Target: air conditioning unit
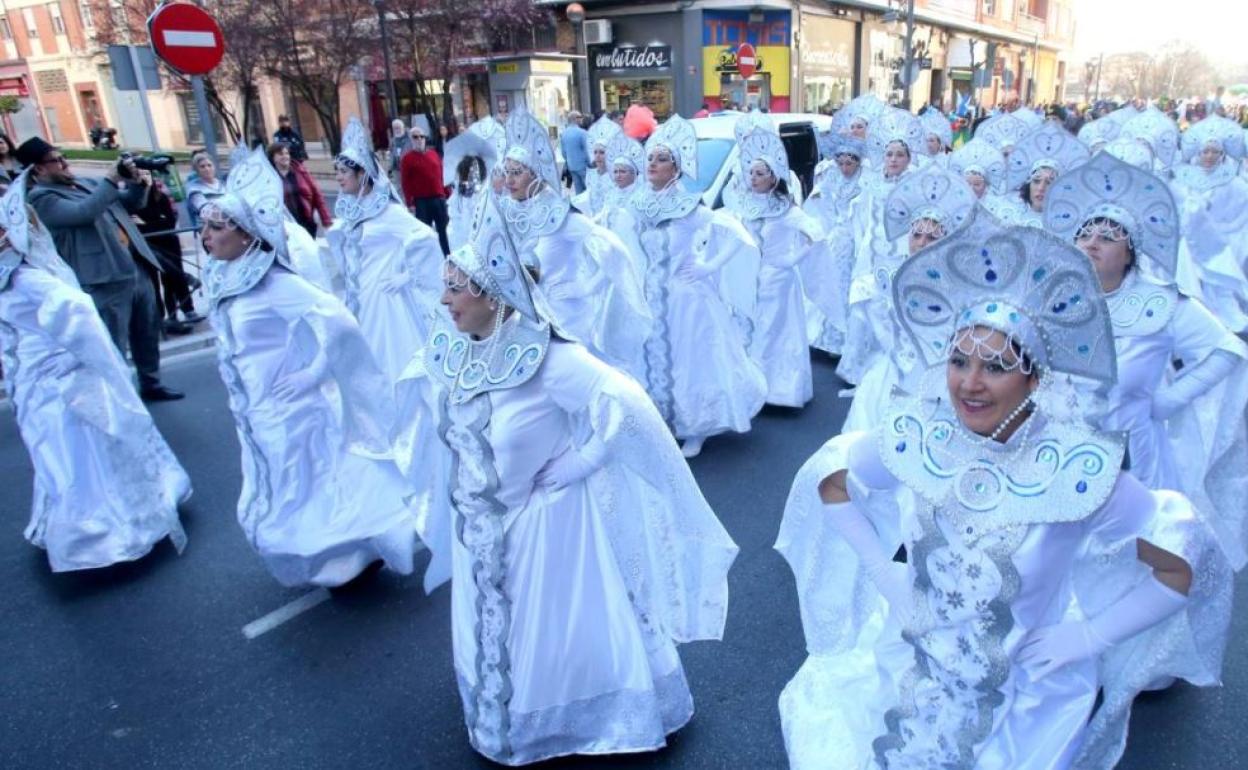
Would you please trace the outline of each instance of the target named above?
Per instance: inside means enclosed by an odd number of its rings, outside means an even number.
[[[583,23],[583,32],[586,45],[603,45],[612,43],[612,26],[609,20],[601,19],[596,20],[588,20]]]

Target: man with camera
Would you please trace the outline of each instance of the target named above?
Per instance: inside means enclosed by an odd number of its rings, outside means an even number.
[[[159,378],[160,316],[152,283],[140,270],[137,260],[144,260],[158,271],[161,267],[129,215],[143,206],[150,188],[138,179],[134,160],[126,155],[100,180],[75,177],[61,151],[36,136],[23,143],[16,152],[19,162],[30,168],[33,182],[27,199],[52,236],[60,256],[72,267],[84,291],[92,298],[115,344],[123,351],[129,348],[137,369],[141,396],[146,401],[180,400],[185,395],[162,385]],[[120,186],[127,179],[125,190]]]

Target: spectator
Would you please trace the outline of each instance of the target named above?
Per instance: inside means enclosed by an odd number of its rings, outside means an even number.
[[[283,183],[285,205],[296,221],[314,238],[317,230],[316,216],[320,216],[320,225],[327,229],[332,225],[332,218],[322,194],[314,180],[301,163],[294,161],[290,147],[280,141],[270,144],[267,150],[267,156],[281,178]]]
[[[292,125],[290,119],[287,115],[280,115],[278,119],[279,127],[273,137],[273,142],[280,142],[285,144],[289,147],[292,160],[302,163],[308,159],[305,143],[301,135]]]
[[[133,161],[121,161],[100,180],[75,177],[60,150],[35,136],[18,147],[17,159],[30,168],[35,182],[28,200],[51,234],[60,255],[74,271],[82,288],[92,299],[115,345],[124,352],[128,347],[138,372],[141,398],[148,401],[180,400],[185,395],[162,385],[159,378],[160,316],[151,282],[142,276],[137,264],[142,260],[159,271],[159,263],[129,215],[144,205],[150,188],[140,181],[129,183],[124,191],[119,187],[123,178],[138,179]]]
[[[574,110],[567,114],[567,124],[560,139],[561,148],[565,163],[565,169],[571,177],[574,194],[579,194],[586,189],[585,175],[589,165],[588,133],[581,127],[581,114]]]
[[[21,171],[21,165],[18,161],[15,154],[15,147],[7,134],[0,132],[0,183],[7,187],[8,182],[16,178]]]
[[[185,183],[187,213],[192,226],[198,229],[200,225],[199,212],[208,201],[226,194],[224,182],[217,177],[216,164],[206,150],[196,150],[191,157],[192,174]]]
[[[410,151],[404,154],[400,162],[400,180],[405,203],[417,219],[436,230],[444,256],[449,253],[447,227],[449,219],[446,201],[447,190],[443,183],[442,159],[435,151],[427,148],[428,134],[419,122],[410,132],[412,146]]]
[[[154,180],[150,171],[138,170],[140,182],[150,188],[145,204],[135,212],[139,231],[145,234],[147,242],[160,265],[160,271],[145,262],[141,262],[153,284],[156,295],[158,310],[164,309],[164,330],[170,334],[184,334],[192,332],[194,324],[205,319],[195,311],[190,282],[183,267],[181,242],[177,233],[169,232],[177,228],[178,218],[174,203],[159,180]],[[183,312],[184,322],[178,320],[178,310]]]
[[[395,118],[391,124],[391,135],[389,144],[390,172],[397,175],[401,158],[404,153],[411,149],[411,141],[406,127],[403,120]]]

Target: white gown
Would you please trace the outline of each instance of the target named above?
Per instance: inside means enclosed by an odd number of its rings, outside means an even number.
[[[809,658],[779,696],[787,752],[792,768],[973,767],[982,770],[1058,770],[1062,768],[1111,768],[1121,755],[1134,694],[1162,676],[1178,676],[1200,685],[1216,684],[1221,652],[1209,641],[1225,634],[1231,575],[1208,531],[1181,495],[1151,492],[1117,467],[1123,450],[1109,438],[1058,423],[1040,424],[999,446],[945,433],[953,416],[946,411],[934,418],[931,402],[900,407],[876,432],[835,437],[804,465],[793,484],[776,545],[795,574]],[[1032,629],[1098,614],[1151,572],[1136,560],[1138,536],[1187,559],[1195,575],[1185,609],[1094,659],[1071,664],[1034,683],[1014,657]],[[855,503],[871,518],[888,550],[904,544],[909,564],[894,564],[914,585],[920,627],[902,630],[852,550],[830,523],[816,491],[822,478],[848,467]],[[963,470],[941,466],[939,451],[925,464],[930,442],[959,445],[968,470],[990,464],[1021,484],[1041,483],[1047,492],[1029,497],[1004,491],[992,506],[958,476]],[[1049,466],[1040,455],[1016,445],[1022,439],[1032,448],[1042,441],[1073,461]],[[956,502],[954,487],[973,499],[966,509]],[[1099,689],[1104,700],[1093,715]]]
[[[570,754],[604,754],[656,750],[693,716],[693,704],[675,643],[721,637],[727,609],[727,571],[738,550],[707,505],[674,442],[639,386],[574,343],[544,337],[516,314],[497,332],[519,351],[506,368],[490,372],[490,385],[469,395],[455,387],[453,369],[438,372],[443,362],[457,360],[452,346],[470,343],[477,354],[491,342],[467,343],[453,331],[433,339],[426,354],[408,369],[408,425],[416,486],[425,491],[421,530],[434,555],[424,583],[429,591],[451,577],[453,658],[470,740],[476,750],[500,764],[519,765]],[[548,461],[590,439],[607,447],[605,464],[587,478],[555,492],[536,485],[536,474]]]
[[[1108,394],[1108,408],[1099,425],[1105,431],[1121,431],[1127,434],[1130,473],[1151,489],[1173,489],[1187,494],[1216,531],[1233,565],[1243,567],[1246,553],[1245,510],[1242,491],[1248,483],[1248,450],[1245,446],[1245,410],[1248,400],[1248,347],[1214,318],[1202,304],[1132,270],[1120,288],[1106,297],[1111,312],[1118,360],[1118,381]],[[1228,377],[1167,420],[1159,420],[1151,414],[1158,389],[1190,372],[1219,350],[1234,356],[1240,361]],[[1183,368],[1175,372],[1173,361],[1182,360]]]
[[[343,301],[356,317],[377,363],[388,380],[393,383],[420,348],[431,330],[431,323],[441,294],[444,257],[436,233],[409,213],[399,203],[391,201],[375,215],[355,222],[339,216],[325,237],[343,276]],[[388,283],[405,275],[409,279],[400,286],[392,289]]]
[[[1248,330],[1248,279],[1244,276],[1248,267],[1248,181],[1239,177],[1234,163],[1227,161],[1211,171],[1192,164],[1176,167],[1172,188],[1180,211],[1182,235],[1176,280],[1183,293],[1200,299],[1229,330],[1238,333]]]
[[[862,170],[847,180],[834,165],[824,173],[812,194],[803,205],[803,210],[820,224],[824,235],[799,268],[807,301],[808,333],[812,346],[834,355],[841,355],[848,329],[848,305],[854,265],[854,238],[853,223],[857,217],[856,209],[864,204],[860,183]]]
[[[762,256],[758,277],[757,301],[748,350],[765,375],[768,387],[765,403],[788,407],[802,407],[813,397],[813,389],[806,313],[800,270],[817,244],[822,241],[822,231],[817,222],[786,198],[769,197],[777,202],[757,207],[768,211],[750,219],[745,212],[753,213],[746,200],[736,212],[759,246]]]
[[[693,196],[673,196],[644,189],[635,196],[633,212],[646,267],[645,294],[655,321],[654,331],[645,344],[644,383],[659,412],[678,438],[711,436],[727,431],[746,432],[766,400],[767,378],[748,354],[746,341],[754,307],[734,315],[734,308],[726,297],[754,294],[756,277],[744,278],[759,261],[758,248],[738,220],[722,211],[711,212]],[[690,279],[680,274],[682,266],[699,268],[705,275]],[[732,278],[727,275],[733,263],[747,265]]]
[[[609,231],[579,212],[571,211],[568,201],[547,188],[539,195],[522,202],[503,199],[503,209],[509,231],[524,263],[538,267],[540,274],[538,281],[556,327],[563,333],[586,345],[595,355],[612,365],[634,374],[639,372],[643,346],[652,322],[632,259],[623,243]]]
[[[277,580],[285,585],[339,585],[352,579],[371,562],[381,559],[398,572],[411,573],[415,539],[415,522],[405,500],[411,489],[394,462],[390,435],[394,427],[392,386],[378,368],[357,323],[340,301],[280,266],[272,266],[250,291],[221,300],[210,315],[218,337],[219,366],[236,422],[242,453],[243,482],[237,512],[245,536]],[[287,375],[305,370],[321,355],[327,363],[326,377],[319,385],[287,402],[273,396],[273,385]]]
[[[448,214],[447,236],[449,248],[453,251],[468,243],[471,239],[475,209],[480,200],[479,194],[465,195],[461,192],[460,185],[456,184],[447,202]]]
[[[135,390],[129,370],[109,336],[90,298],[79,289],[71,271],[59,258],[49,254],[50,270],[19,260],[15,251],[0,254],[0,359],[22,438],[28,449],[34,470],[31,520],[24,534],[33,545],[45,549],[53,572],[105,567],[144,556],[166,536],[181,553],[186,539],[176,507],[191,496],[191,482],[161,436]]]
[[[576,210],[589,217],[596,222],[601,223],[604,210],[611,190],[617,186],[610,171],[600,173],[594,166],[586,170],[586,189],[581,193],[574,196],[571,200],[572,205]]]

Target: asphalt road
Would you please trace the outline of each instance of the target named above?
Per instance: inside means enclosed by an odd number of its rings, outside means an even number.
[[[153,406],[155,420],[192,476],[196,492],[183,517],[191,542],[180,557],[166,544],[138,563],[85,574],[52,575],[42,553],[22,540],[30,506],[31,468],[10,413],[0,413],[0,585],[4,586],[0,630],[0,768],[492,768],[469,749],[451,667],[448,588],[423,596],[418,578],[381,573],[255,639],[244,638],[242,627],[307,592],[277,586],[245,543],[233,512],[240,484],[237,441],[212,355],[206,352],[166,367],[166,382],[191,394],[185,401]],[[713,438],[692,465],[704,491],[742,551],[731,574],[732,602],[724,641],[681,647],[698,714],[661,752],[627,757],[562,760],[547,768],[783,768],[785,759],[776,704],[779,691],[802,663],[804,652],[792,576],[772,545],[789,485],[798,466],[839,426],[846,408],[830,365],[820,354],[816,362],[817,399],[803,411],[767,410],[749,435]],[[1136,708],[1127,758],[1120,767],[1138,769],[1248,767],[1248,740],[1240,710],[1248,701],[1248,607],[1241,597],[1222,689],[1199,690],[1185,685],[1141,699]]]

